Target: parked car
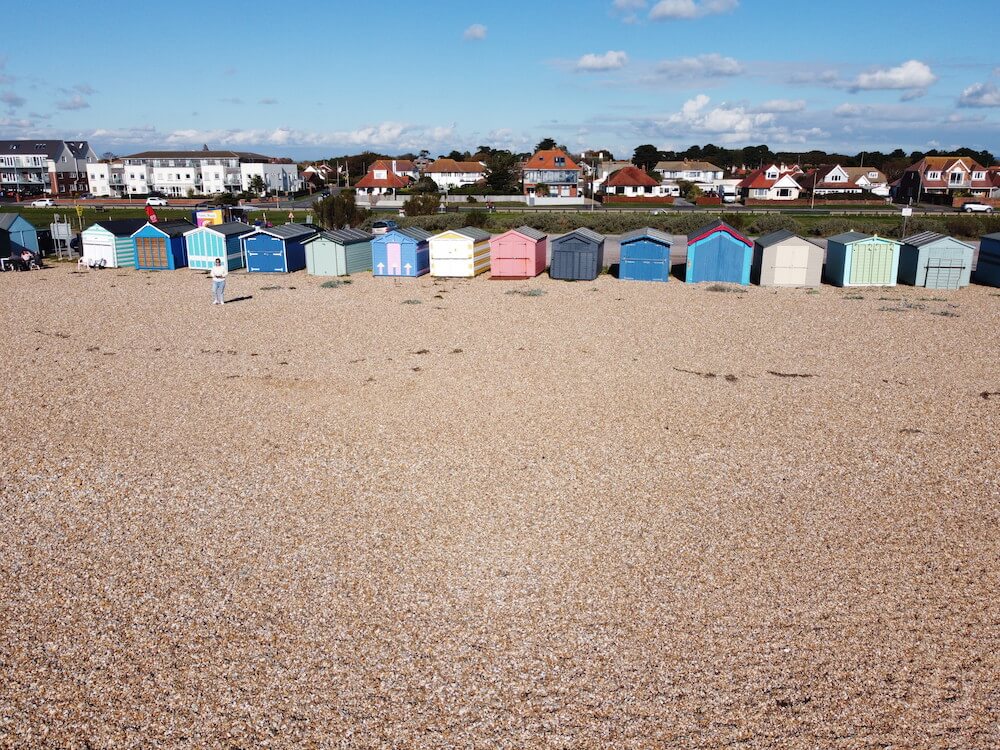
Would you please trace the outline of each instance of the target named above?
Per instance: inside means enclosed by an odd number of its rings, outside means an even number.
[[[148,206],[167,206],[168,202],[165,198],[155,197],[147,197],[146,204]]]
[[[991,205],[976,201],[971,202],[967,202],[962,205],[960,211],[967,213],[977,212],[980,213],[993,213],[994,209]]]
[[[36,207],[52,207],[56,205],[52,199],[45,198],[37,199],[31,202],[29,206]]]
[[[391,220],[380,220],[373,223],[372,228],[372,234],[377,235],[382,235],[398,228],[398,222]]]

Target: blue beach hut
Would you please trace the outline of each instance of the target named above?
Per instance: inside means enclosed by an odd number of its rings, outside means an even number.
[[[620,260],[618,277],[622,279],[665,282],[669,280],[672,262],[670,257],[672,238],[664,232],[647,227],[623,234],[620,239]]]
[[[14,255],[18,255],[26,249],[37,256],[39,250],[38,237],[36,228],[18,213],[2,213],[0,217],[0,250],[5,258]]]
[[[969,285],[974,247],[949,236],[930,231],[926,231],[904,238],[900,253],[897,279],[899,283],[927,288],[942,289],[956,289]]]
[[[1000,287],[1000,233],[992,233],[981,237],[976,269],[971,279],[980,284]]]
[[[827,242],[827,252],[825,270],[827,281],[835,286],[895,286],[897,282],[901,243],[895,240],[853,231],[849,231],[829,238]]]
[[[748,285],[750,280],[753,252],[753,244],[735,229],[720,219],[693,232],[688,235],[687,262],[685,278],[686,283],[710,282],[721,282]]]
[[[375,236],[371,242],[372,254],[372,267],[374,276],[392,276],[415,277],[428,273],[430,264],[429,251],[429,239],[432,235],[423,229],[410,228],[392,230],[382,235]]]
[[[316,234],[316,229],[296,223],[288,223],[283,225],[266,228],[259,228],[243,237],[242,241],[246,267],[249,272],[273,273],[288,273],[304,269],[306,265],[306,254],[303,242]]]
[[[253,227],[242,222],[227,222],[220,224],[207,224],[186,232],[189,267],[196,269],[208,269],[213,268],[216,258],[220,258],[229,271],[244,267],[241,237],[253,232]]]
[[[135,268],[147,270],[173,270],[187,266],[187,257],[185,233],[195,226],[186,220],[175,220],[155,223],[148,222],[131,235],[135,251]]]

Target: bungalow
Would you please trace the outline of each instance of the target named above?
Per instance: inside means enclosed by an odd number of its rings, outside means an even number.
[[[631,161],[609,160],[599,162],[590,175],[593,193],[598,192],[606,180],[614,173],[627,167],[634,166]],[[580,166],[584,166],[587,162],[583,162]]]
[[[385,194],[395,198],[396,190],[407,187],[414,178],[409,171],[402,174],[395,172],[395,166],[400,162],[394,161],[378,160],[371,165],[366,175],[355,183],[358,194],[364,194],[380,196]],[[404,162],[404,166],[409,163],[412,167],[412,162]]]
[[[770,200],[795,200],[800,196],[801,188],[795,177],[803,173],[797,166],[787,167],[783,165],[773,164],[751,171],[737,186],[741,196],[745,199]]]
[[[704,192],[714,192],[724,176],[722,168],[706,161],[683,161],[661,161],[656,163],[654,170],[660,174],[662,183],[667,190],[666,195],[680,196],[679,181],[692,182]]]
[[[822,166],[798,177],[799,185],[806,191],[812,190],[816,196],[834,194],[861,194],[870,193],[876,196],[885,197],[889,195],[888,179],[880,170],[872,167],[847,167],[838,164]]]
[[[949,202],[952,196],[959,191],[966,191],[973,196],[987,196],[993,187],[985,168],[972,158],[961,156],[928,156],[907,168],[902,175],[896,197],[901,201],[918,201],[930,198],[939,202]]]
[[[638,167],[633,165],[618,170],[609,176],[604,183],[602,190],[605,196],[613,199],[615,196],[659,200],[668,195],[667,189],[657,180]]]
[[[458,161],[446,158],[441,158],[433,162],[424,169],[424,176],[430,178],[441,188],[448,189],[472,185],[484,179],[485,175],[485,167],[482,163],[474,161]]]
[[[547,191],[538,197],[551,197],[574,198],[579,196],[580,167],[561,149],[549,149],[536,152],[525,164],[523,170],[523,192],[526,197],[536,197],[536,186],[545,184]]]

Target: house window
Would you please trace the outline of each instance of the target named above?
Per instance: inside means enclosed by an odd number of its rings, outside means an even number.
[[[557,167],[558,166],[564,166],[565,164],[565,159],[562,157],[555,157],[554,161]]]
[[[949,179],[950,184],[961,184],[964,180],[964,175],[958,171],[950,172]]]
[[[791,189],[787,188],[778,189],[778,197],[791,197]]]
[[[936,171],[931,171],[927,173],[927,179],[932,180],[938,180],[941,176],[940,172]]]
[[[868,177],[872,179],[876,179],[878,177],[878,173],[874,171],[868,173]]]
[[[985,173],[980,171],[977,171],[973,173],[972,178],[976,180],[981,180],[985,178]]]

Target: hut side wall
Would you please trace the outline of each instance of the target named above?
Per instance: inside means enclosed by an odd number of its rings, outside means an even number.
[[[976,270],[972,277],[977,283],[996,287],[1000,287],[1000,239],[989,237],[981,238]]]

